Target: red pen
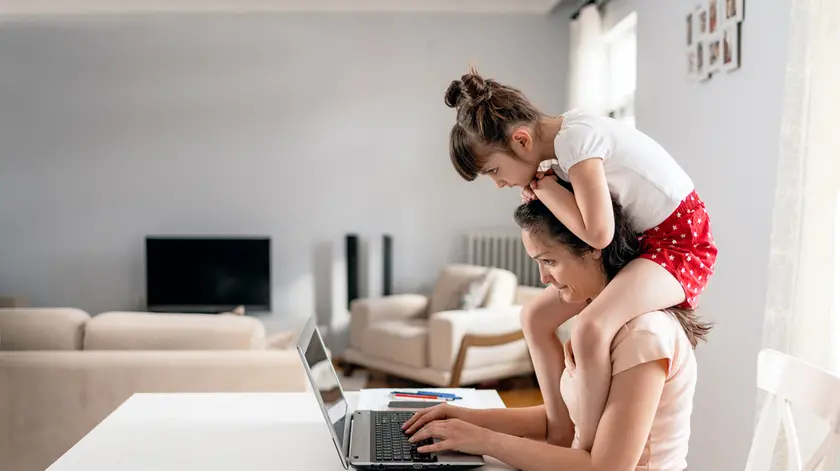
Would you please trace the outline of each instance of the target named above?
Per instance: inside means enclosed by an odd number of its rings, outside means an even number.
[[[422,395],[407,393],[394,393],[393,395],[397,397],[419,398],[426,399],[432,399],[437,400],[446,399],[436,396],[426,395]]]

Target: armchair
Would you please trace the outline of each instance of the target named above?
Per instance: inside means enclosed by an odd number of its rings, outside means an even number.
[[[520,301],[534,295],[528,288],[518,287],[516,275],[508,270],[456,264],[442,269],[430,297],[414,294],[401,294],[372,299],[360,299],[351,303],[350,344],[344,354],[345,364],[351,368],[358,365],[435,386],[456,386],[530,373],[533,369],[520,326]]]

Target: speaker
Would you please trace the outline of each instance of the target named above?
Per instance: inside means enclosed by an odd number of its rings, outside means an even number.
[[[345,238],[345,251],[347,263],[347,308],[350,309],[350,305],[354,299],[359,298],[359,288],[360,284],[359,275],[360,256],[359,245],[359,239],[358,235],[352,234],[348,234]]]
[[[382,245],[383,249],[383,254],[382,261],[383,259],[382,278],[383,282],[382,291],[383,296],[387,296],[393,294],[393,288],[392,284],[393,276],[393,237],[389,235],[383,235]]]

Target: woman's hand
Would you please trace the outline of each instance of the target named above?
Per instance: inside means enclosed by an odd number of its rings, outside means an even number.
[[[459,419],[446,419],[444,420],[436,420],[427,424],[409,438],[412,443],[430,438],[440,440],[435,443],[419,447],[417,451],[421,453],[428,453],[444,451],[456,451],[469,454],[482,455],[487,454],[487,442],[496,432],[474,425]]]
[[[459,412],[461,412],[460,408],[445,403],[423,409],[417,412],[407,421],[403,424],[402,428],[406,434],[411,435],[430,422],[438,420],[461,418]]]

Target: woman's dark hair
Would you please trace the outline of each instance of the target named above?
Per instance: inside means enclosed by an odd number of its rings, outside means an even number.
[[[516,223],[524,230],[532,234],[540,235],[567,248],[573,255],[581,257],[594,249],[574,234],[554,216],[552,212],[540,200],[533,200],[518,207],[514,216]],[[613,198],[613,210],[615,217],[615,229],[612,241],[601,251],[601,261],[608,280],[613,279],[619,271],[631,261],[639,256],[641,249],[638,235],[632,229],[629,218],[618,203]],[[694,348],[701,340],[705,341],[712,325],[699,320],[694,310],[673,307],[665,310],[671,313],[680,323]],[[568,182],[558,179],[561,185],[572,192],[572,187]]]
[[[486,79],[479,75],[474,67],[458,80],[453,80],[446,91],[445,100],[446,105],[457,110],[456,122],[450,133],[450,156],[454,167],[461,177],[469,182],[475,180],[493,149],[505,151],[510,150],[509,133],[513,126],[521,124],[535,125],[544,115],[525,96],[521,91],[491,79]]]

